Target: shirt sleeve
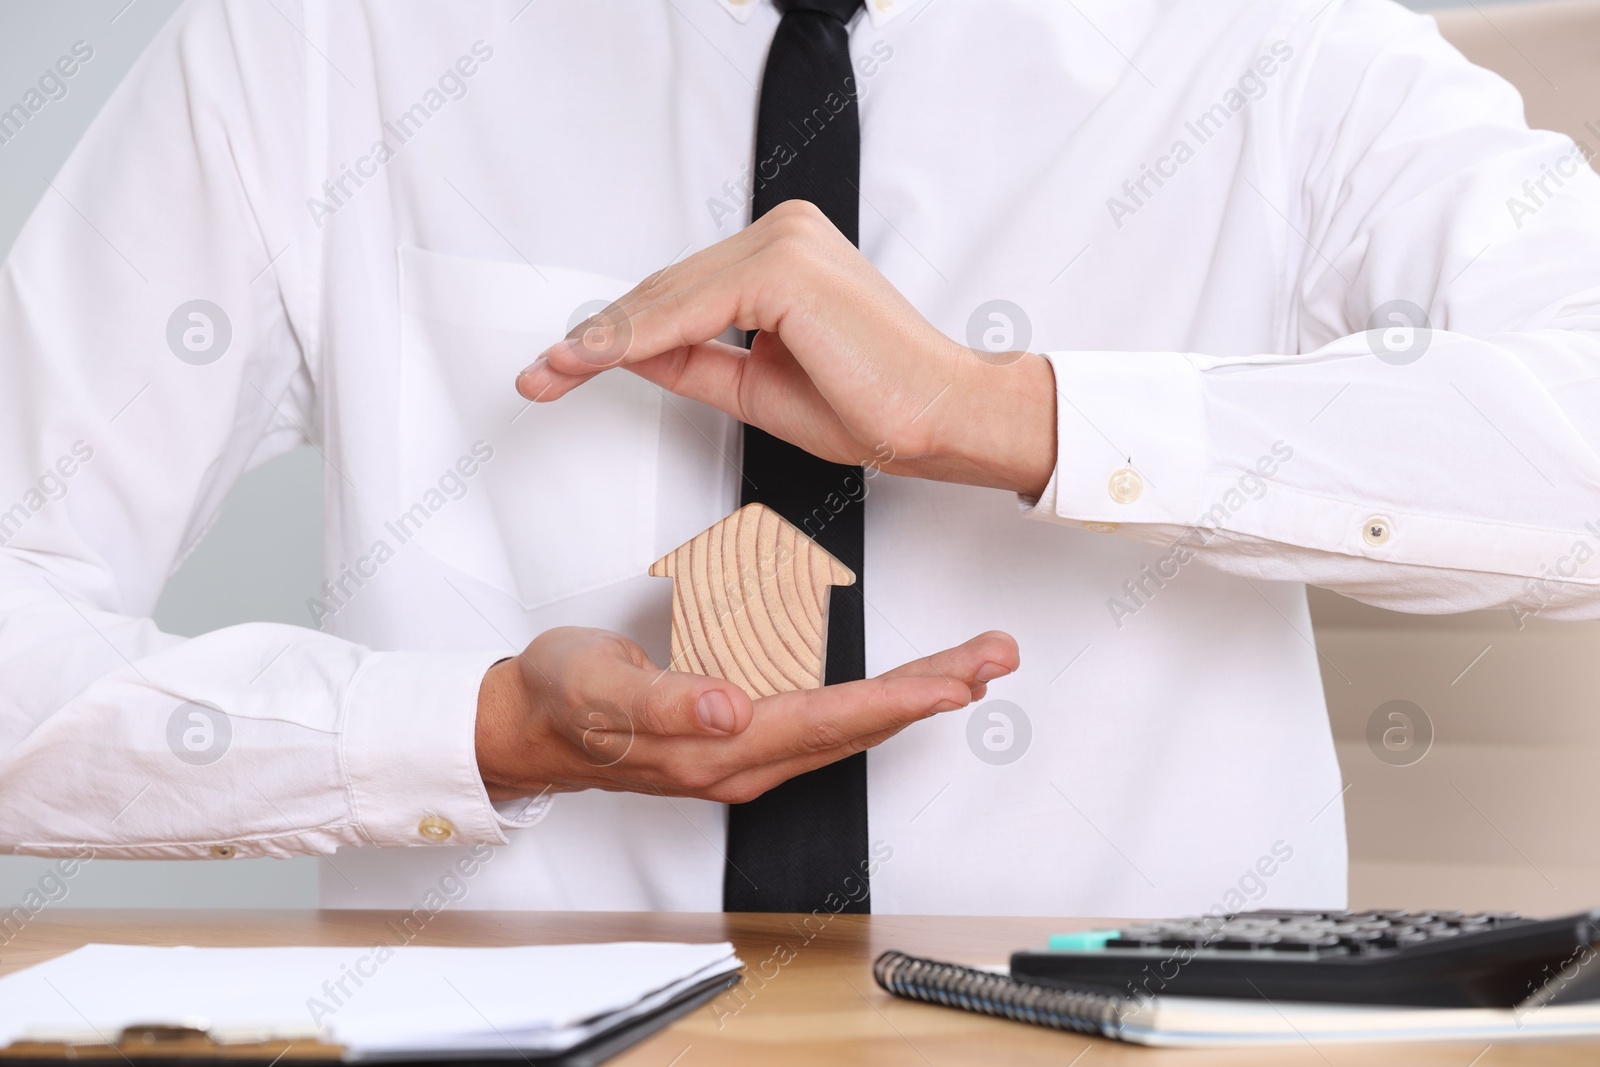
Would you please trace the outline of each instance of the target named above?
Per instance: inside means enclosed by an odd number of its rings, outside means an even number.
[[[1433,22],[1392,5],[1355,0],[1335,5],[1295,46],[1313,56],[1285,123],[1282,156],[1253,177],[1264,197],[1283,209],[1288,238],[1285,352],[1224,356],[1195,352],[1050,352],[1058,398],[1058,466],[1041,499],[1022,502],[1031,515],[1166,546],[1154,578],[1170,578],[1193,559],[1247,577],[1315,583],[1371,604],[1425,614],[1498,607],[1559,618],[1600,617],[1600,180],[1588,165],[1594,150],[1559,134],[1527,130],[1518,93],[1500,78],[1470,64],[1439,37]]]
[[[328,853],[340,846],[504,842],[502,826],[477,773],[473,739],[478,690],[487,667],[504,652],[379,653],[307,628],[269,624],[236,625],[187,640],[160,632],[149,617],[165,580],[209,528],[229,487],[244,470],[319,433],[315,379],[320,253],[315,231],[293,212],[312,169],[319,83],[327,76],[302,36],[306,15],[297,5],[198,3],[185,7],[143,56],[49,188],[0,271],[0,523],[0,851],[161,859]],[[93,62],[93,46],[80,42],[78,62]]]

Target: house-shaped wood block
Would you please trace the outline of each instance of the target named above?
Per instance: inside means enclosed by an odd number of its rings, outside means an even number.
[[[718,677],[740,686],[753,697],[818,687],[823,683],[830,587],[855,583],[856,575],[799,529],[764,504],[752,503],[739,509],[653,564],[648,574],[674,578],[670,669]]]

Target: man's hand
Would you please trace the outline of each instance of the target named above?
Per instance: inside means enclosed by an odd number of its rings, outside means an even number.
[[[994,631],[876,678],[752,700],[740,688],[719,679],[658,669],[632,640],[606,631],[565,626],[543,633],[518,656],[492,666],[480,689],[476,736],[479,770],[492,800],[589,788],[700,798],[733,803],[748,801],[791,777],[877,745],[916,720],[963,707],[984,695],[987,682],[1016,670],[1020,658],[1010,636]]]
[[[1035,496],[1042,491],[1055,464],[1054,376],[1043,357],[1021,352],[987,359],[940,334],[809,202],[790,201],[769,212],[743,231],[653,276],[547,351],[518,377],[517,388],[529,400],[552,401],[608,368],[624,367],[680,395],[697,399],[830,461],[880,466],[892,473],[1005,488]],[[714,340],[729,327],[761,330],[749,352]]]

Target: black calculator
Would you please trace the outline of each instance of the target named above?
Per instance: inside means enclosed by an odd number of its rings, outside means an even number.
[[[1535,920],[1512,913],[1413,912],[1404,910],[1334,911],[1271,910],[1139,923],[1054,937],[1046,949],[1017,952],[1011,958],[1011,977],[1040,984],[1117,993],[1144,1000],[1161,995],[1447,1007],[1513,1007],[1530,1003],[1559,1003],[1600,999],[1600,910],[1554,919]]]

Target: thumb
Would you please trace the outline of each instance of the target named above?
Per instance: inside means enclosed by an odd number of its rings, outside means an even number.
[[[628,683],[630,699],[624,704],[635,712],[639,732],[665,736],[737,735],[748,727],[753,717],[752,699],[738,686],[723,680],[690,673],[657,669],[648,666],[631,671]]]

